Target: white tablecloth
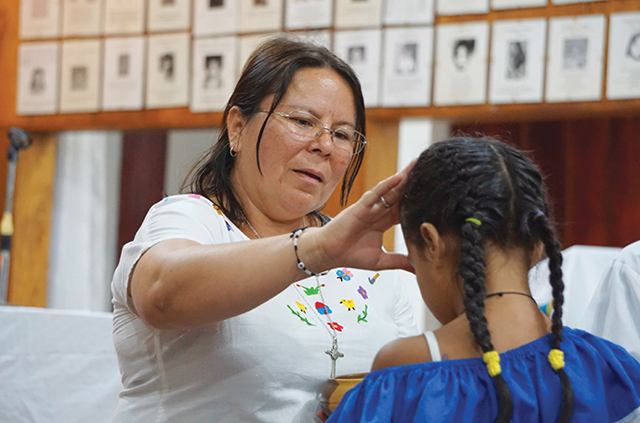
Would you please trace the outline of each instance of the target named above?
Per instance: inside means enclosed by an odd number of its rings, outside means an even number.
[[[0,423],[111,423],[117,402],[121,384],[112,337],[112,314],[106,313],[1,306],[0,311]]]

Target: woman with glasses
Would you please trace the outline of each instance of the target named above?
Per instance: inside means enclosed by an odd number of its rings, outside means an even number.
[[[331,221],[319,211],[340,182],[343,206],[361,165],[366,146],[364,104],[359,82],[350,67],[326,49],[285,38],[275,38],[260,46],[248,61],[226,107],[219,140],[192,170],[181,195],[168,197],[152,207],[133,241],[125,246],[112,283],[114,299],[114,338],[124,385],[114,422],[311,422],[319,409],[320,395],[329,376],[368,371],[376,351],[392,339],[417,333],[407,295],[392,269],[412,270],[405,255],[385,253],[382,248],[382,233],[398,222],[398,206],[407,170],[381,182]]]

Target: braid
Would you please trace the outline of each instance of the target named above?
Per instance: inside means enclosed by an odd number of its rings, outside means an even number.
[[[549,258],[550,282],[552,287],[553,303],[552,326],[552,350],[549,358],[552,365],[560,377],[562,389],[562,404],[559,416],[556,423],[568,423],[572,415],[574,399],[573,390],[569,379],[564,369],[564,361],[560,346],[563,326],[562,321],[562,312],[564,284],[562,280],[562,271],[561,266],[563,261],[560,244],[557,239],[554,231],[545,216],[541,215],[536,219],[537,227],[539,228],[540,238],[544,245],[546,254]],[[552,354],[559,355],[561,363],[555,365],[552,361]]]
[[[502,376],[499,364],[499,358],[493,347],[487,321],[484,315],[484,301],[486,297],[484,252],[481,242],[480,224],[474,223],[480,219],[468,218],[462,227],[461,234],[460,267],[459,272],[464,281],[464,292],[463,303],[465,307],[465,313],[469,322],[475,341],[481,348],[486,357],[493,353],[492,360],[496,360],[492,364],[497,367],[494,374],[490,373],[494,381],[498,395],[499,410],[495,423],[509,422],[513,413],[513,406],[510,389]],[[485,360],[489,370],[490,363]]]

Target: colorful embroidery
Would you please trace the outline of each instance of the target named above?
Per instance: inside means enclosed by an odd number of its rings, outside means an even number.
[[[381,275],[378,273],[376,273],[373,278],[369,277],[368,280],[371,285],[372,285],[376,282],[377,278]]]
[[[201,197],[201,195],[195,194],[188,194],[188,197],[198,199],[202,198]]]
[[[306,317],[300,316],[302,315],[298,312],[294,311],[292,307],[288,305],[287,306],[292,313],[297,316],[300,320],[304,322],[309,326],[315,326],[314,324],[310,323]]]
[[[365,304],[365,307],[362,314],[358,316],[357,321],[358,323],[363,322],[369,323],[368,322],[366,319],[368,314],[368,305]]]
[[[343,332],[341,331],[345,328],[336,322],[330,322],[326,324],[328,324],[330,328],[334,329],[339,332]]]
[[[332,314],[332,310],[326,305],[321,302],[316,302],[315,305],[316,309],[319,314],[324,315]]]
[[[326,286],[323,284],[318,287],[319,286],[313,287],[311,287],[307,288],[307,287],[296,284],[297,287],[302,288],[304,292],[307,296],[318,295],[320,287]]]
[[[215,204],[214,203],[213,207],[220,216],[224,215],[223,214],[219,207]]]
[[[348,311],[356,310],[355,309],[354,299],[349,300],[343,299],[339,302],[342,304],[346,306]]]
[[[233,232],[233,230],[229,223],[226,220],[225,222],[226,226],[229,232]]]
[[[368,299],[368,295],[365,289],[361,286],[360,285],[357,292],[363,297],[363,299],[367,300]]]
[[[300,310],[301,311],[304,313],[306,313],[306,307],[302,304],[296,301],[295,302],[296,304]]]
[[[347,268],[343,268],[343,269],[337,271],[337,278],[341,280],[339,281],[350,281],[353,276],[353,275]]]

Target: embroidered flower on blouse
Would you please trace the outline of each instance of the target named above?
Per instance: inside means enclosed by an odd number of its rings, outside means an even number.
[[[326,324],[328,324],[330,328],[334,329],[339,332],[343,332],[341,331],[345,328],[336,322],[330,322]]]
[[[361,286],[360,285],[357,291],[362,297],[362,298],[366,300],[368,299],[368,295],[365,289]]]

